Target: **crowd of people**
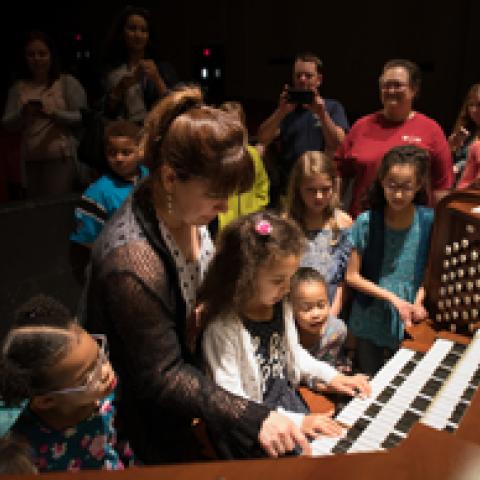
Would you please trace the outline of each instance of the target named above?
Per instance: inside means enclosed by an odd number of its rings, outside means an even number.
[[[321,435],[342,436],[345,429],[327,413],[312,413],[297,387],[301,385],[327,395],[370,396],[370,379],[397,350],[410,326],[426,319],[423,282],[436,203],[453,188],[475,187],[479,180],[480,87],[476,83],[468,93],[451,136],[447,139],[438,123],[413,108],[422,83],[418,67],[409,60],[397,59],[386,62],[379,77],[381,108],[350,125],[341,102],[321,97],[322,63],[314,54],[298,54],[293,65],[292,85],[282,90],[277,107],[260,127],[255,142],[249,141],[244,111],[238,102],[207,106],[199,86],[179,84],[171,67],[155,60],[151,18],[146,10],[129,7],[120,15],[109,38],[110,54],[105,80],[103,148],[107,166],[86,189],[75,211],[76,228],[69,240],[86,252],[88,260],[78,315],[74,315],[52,297],[36,296],[20,307],[2,344],[0,363],[0,397],[6,406],[20,405],[21,413],[0,445],[0,471],[46,471],[96,468],[119,469],[134,465],[202,460],[198,423],[219,459],[309,454],[311,440]],[[85,92],[73,77],[60,73],[53,46],[45,35],[34,31],[25,42],[25,69],[11,89],[3,121],[6,127],[21,129],[26,188],[32,196],[67,191],[73,180]],[[275,147],[277,164],[266,166],[262,156]]]

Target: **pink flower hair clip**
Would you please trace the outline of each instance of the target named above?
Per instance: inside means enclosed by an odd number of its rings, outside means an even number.
[[[264,236],[268,236],[271,234],[272,230],[272,226],[268,220],[263,219],[263,220],[258,221],[255,225],[255,230],[259,235]]]

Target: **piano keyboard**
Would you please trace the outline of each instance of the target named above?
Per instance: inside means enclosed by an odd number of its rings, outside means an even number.
[[[393,447],[406,437],[413,424],[419,420],[437,429],[454,430],[458,424],[480,382],[480,334],[477,334],[468,347],[445,340],[437,340],[429,351],[425,354],[406,349],[400,349],[385,365],[371,381],[372,395],[366,399],[355,398],[335,417],[338,421],[351,427],[344,438],[321,437],[312,442],[313,455],[323,455],[381,450]]]

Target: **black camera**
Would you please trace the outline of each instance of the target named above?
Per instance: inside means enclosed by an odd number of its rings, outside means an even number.
[[[291,88],[289,88],[287,95],[287,102],[293,104],[312,104],[314,99],[314,92],[310,90]]]

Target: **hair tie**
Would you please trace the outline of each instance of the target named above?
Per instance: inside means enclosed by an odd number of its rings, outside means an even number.
[[[264,236],[268,236],[271,234],[272,230],[272,226],[270,222],[268,220],[262,219],[255,224],[255,230],[259,235]]]

